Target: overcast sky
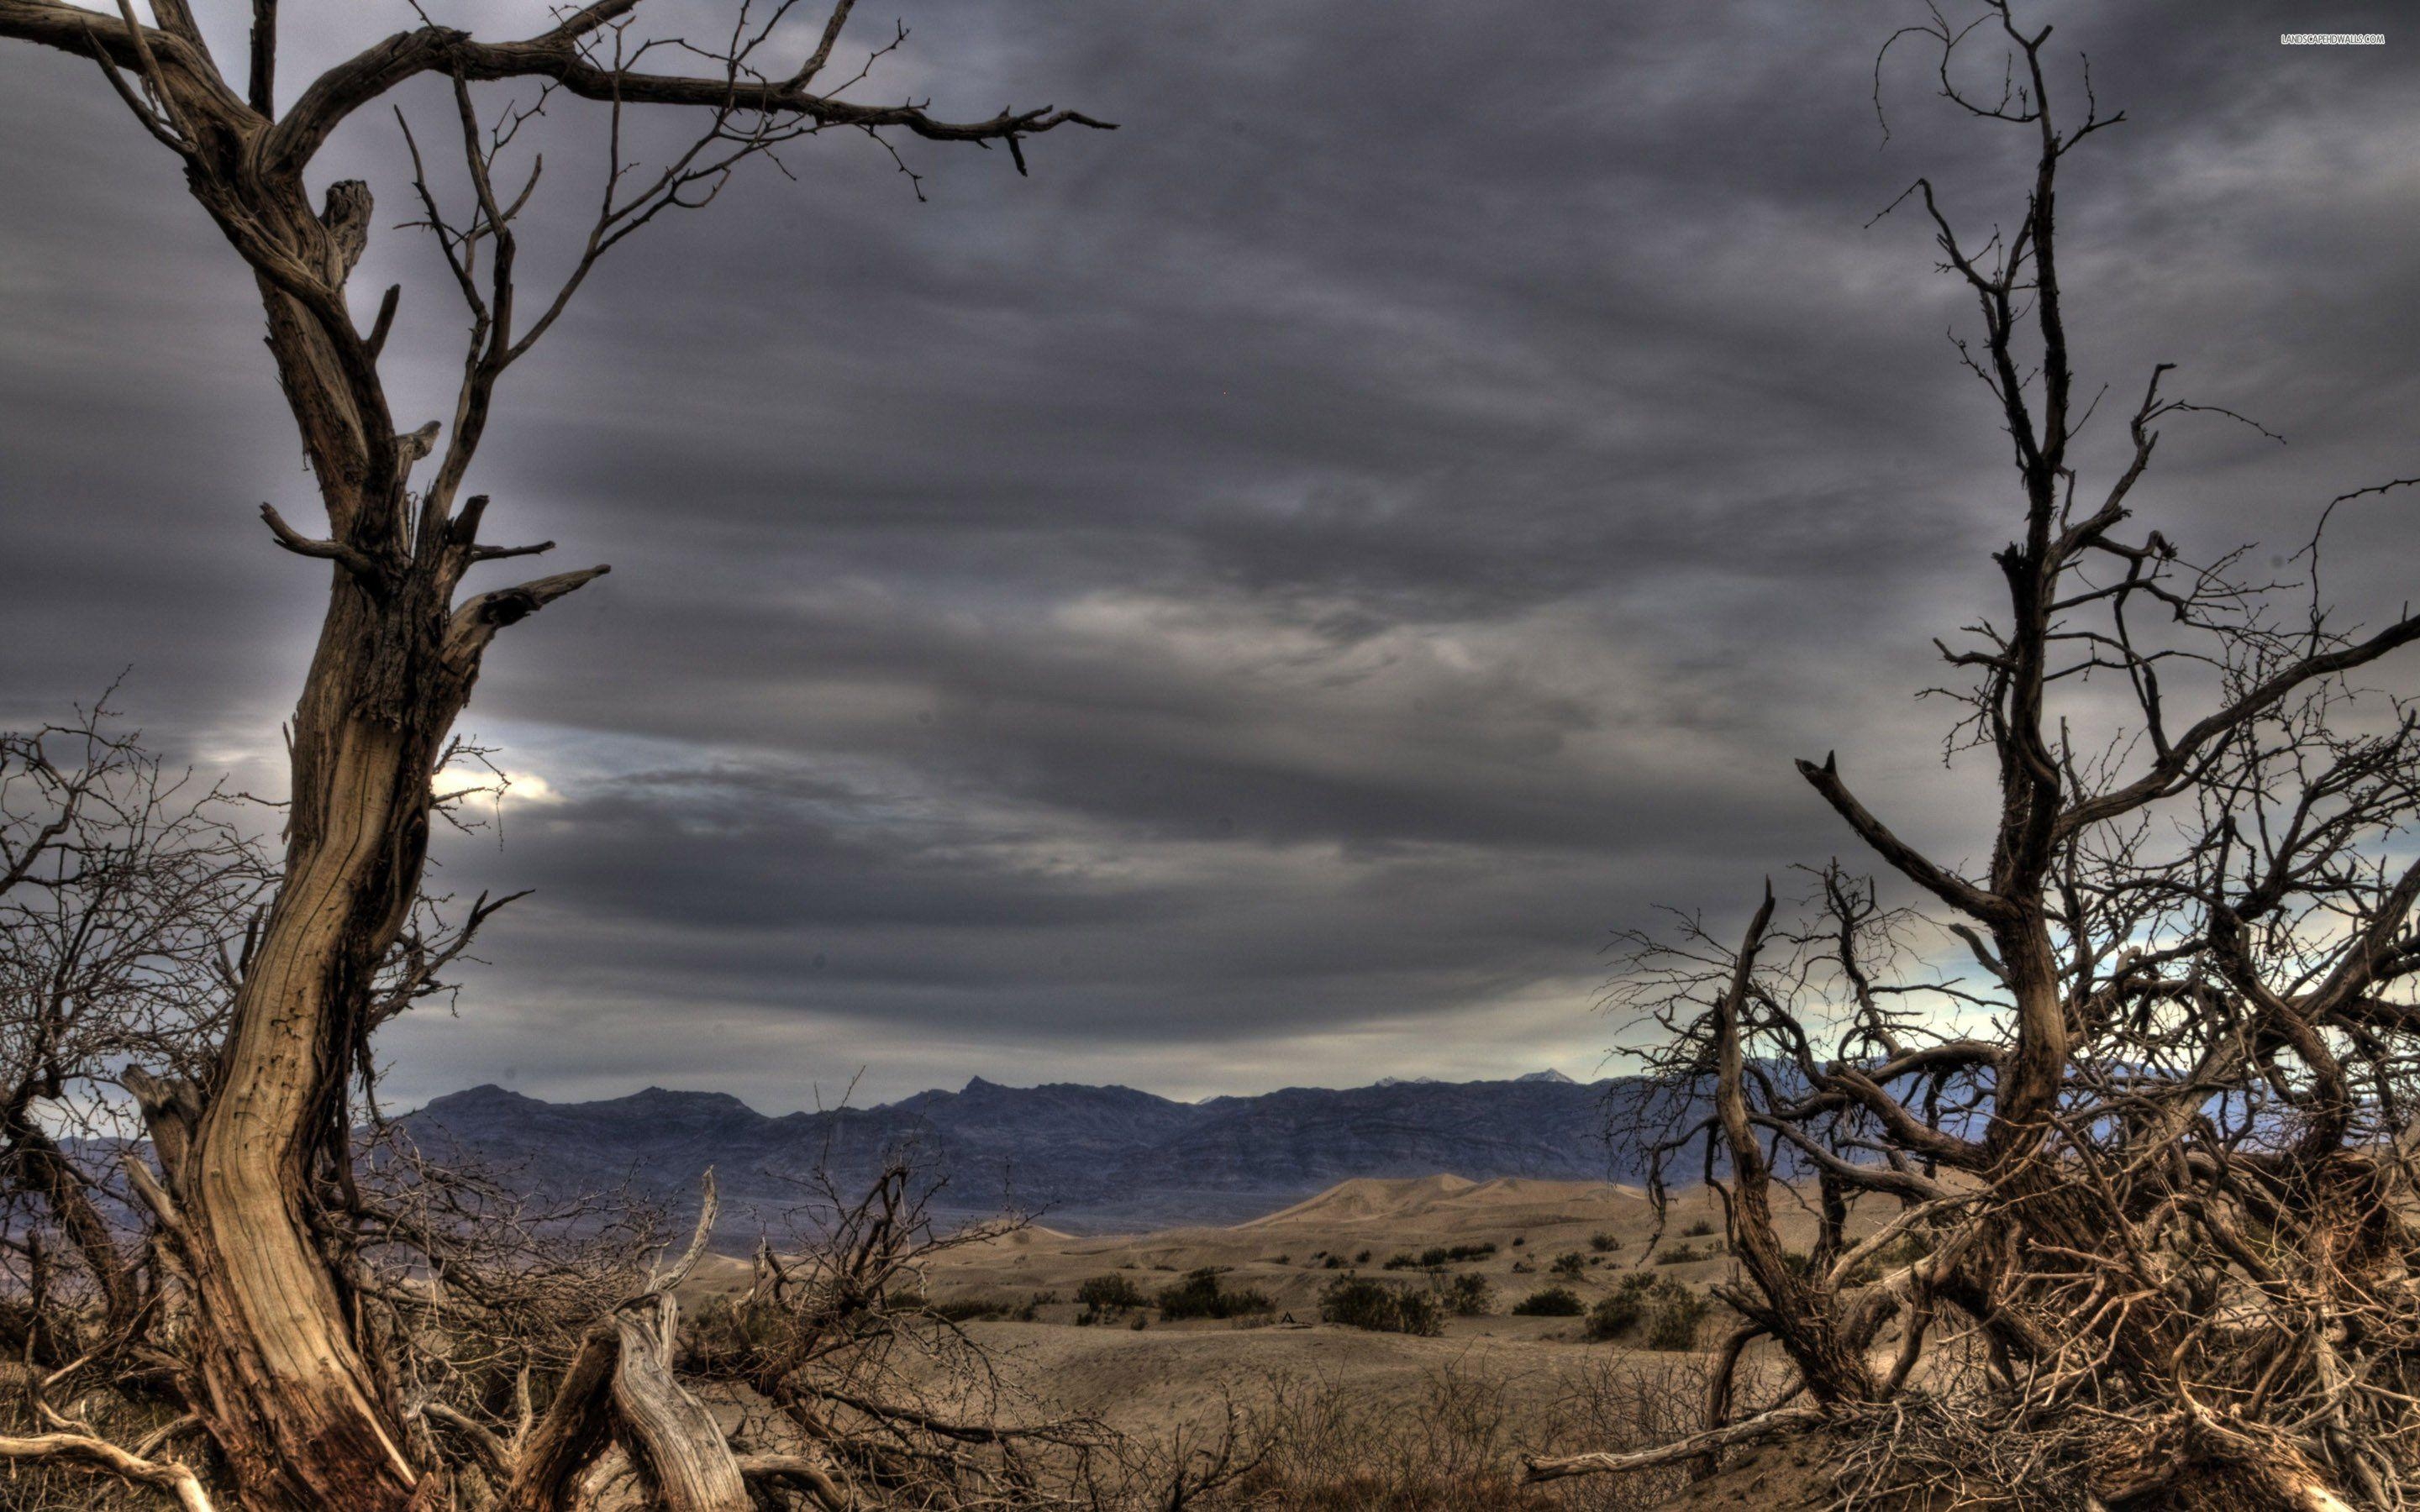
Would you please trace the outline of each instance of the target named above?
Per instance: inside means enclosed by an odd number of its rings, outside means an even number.
[[[2010,223],[2022,208],[2022,138],[1952,114],[1912,49],[1883,69],[1888,143],[1871,103],[1876,46],[1921,8],[1890,3],[897,0],[911,36],[861,89],[962,116],[1055,101],[1123,123],[1031,142],[1025,180],[1002,153],[903,143],[929,203],[864,139],[823,138],[622,249],[506,389],[476,476],[500,538],[546,538],[615,574],[500,640],[466,721],[518,779],[501,830],[441,842],[441,888],[536,887],[497,923],[459,1005],[385,1033],[396,1102],[490,1080],[555,1099],[660,1086],[729,1089],[768,1112],[963,1082],[1118,1081],[1177,1096],[1602,1067],[1607,936],[1667,903],[1742,916],[1762,876],[1849,844],[1788,762],[1832,748],[1870,803],[1951,856],[1986,843],[1940,764],[1929,640],[1985,611],[2014,496],[1988,402],[1943,338],[1971,317],[1910,215],[1867,223],[1920,172],[1968,224]],[[271,548],[257,502],[308,518],[312,494],[270,369],[251,280],[88,64],[0,48],[0,720],[54,714],[132,667],[119,704],[163,748],[270,789],[326,575]],[[2085,375],[2132,401],[2151,361],[2178,362],[2177,393],[2254,414],[2289,445],[2212,420],[2174,422],[2141,508],[2188,548],[2292,550],[2329,495],[2420,468],[2415,409],[2420,36],[2392,6],[2180,3],[2032,7],[2129,121],[2071,161],[2062,187],[2069,294]],[[388,368],[405,424],[440,415],[462,316],[416,233],[383,229],[354,287],[407,286]],[[2346,519],[2333,596],[2370,619],[2406,594],[2420,528],[2407,492]],[[568,235],[590,202],[599,115],[555,105],[531,239]],[[290,0],[286,84],[412,18],[402,4]],[[319,177],[368,177],[387,224],[407,219],[396,127],[369,113],[323,157]],[[428,0],[433,16],[499,38],[543,24],[535,6]],[[2281,30],[2387,30],[2384,48],[2281,48]],[[709,0],[659,0],[670,29],[709,29]],[[203,6],[222,59],[242,56],[231,9]],[[879,43],[895,10],[860,6],[860,41]]]

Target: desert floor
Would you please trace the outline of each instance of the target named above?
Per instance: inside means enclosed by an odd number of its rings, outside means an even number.
[[[1567,1286],[1591,1304],[1637,1268],[1702,1289],[1731,1273],[1732,1261],[1720,1249],[1721,1211],[1705,1188],[1674,1193],[1662,1221],[1637,1187],[1518,1179],[1477,1182],[1440,1174],[1419,1179],[1351,1180],[1286,1210],[1234,1227],[1181,1228],[1130,1236],[1072,1236],[1036,1226],[941,1254],[928,1267],[926,1286],[937,1304],[989,1302],[1013,1309],[1043,1297],[1031,1321],[970,1321],[967,1331],[995,1356],[1003,1383],[1035,1413],[1093,1415],[1119,1428],[1148,1429],[1213,1418],[1228,1397],[1264,1398],[1282,1381],[1342,1390],[1367,1400],[1407,1400],[1452,1377],[1487,1382],[1498,1402],[1523,1415],[1546,1415],[1604,1386],[1604,1371],[1693,1364],[1692,1359],[1586,1341],[1583,1319],[1511,1316],[1512,1304],[1546,1286]],[[1346,1271],[1424,1286],[1422,1269],[1383,1270],[1389,1257],[1493,1242],[1495,1253],[1445,1270],[1484,1276],[1497,1290],[1492,1316],[1449,1319],[1441,1337],[1374,1334],[1319,1322],[1320,1291]],[[1076,1289],[1090,1277],[1122,1273],[1147,1296],[1205,1265],[1223,1269],[1222,1285],[1266,1293],[1275,1321],[1160,1320],[1155,1314],[1077,1327]],[[690,1289],[704,1297],[746,1287],[747,1262],[717,1256]],[[1803,1248],[1815,1231],[1812,1213],[1784,1205],[1784,1241]],[[1578,1278],[1550,1274],[1556,1258],[1580,1256]],[[1703,1257],[1667,1264],[1655,1258],[1685,1244]],[[1660,1372],[1678,1382],[1687,1370]]]

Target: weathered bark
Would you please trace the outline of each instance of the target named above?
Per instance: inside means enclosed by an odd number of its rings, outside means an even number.
[[[499,1512],[567,1512],[582,1473],[612,1442],[619,1442],[667,1512],[751,1512],[742,1469],[711,1413],[673,1377],[671,1363],[678,1309],[668,1292],[655,1291],[624,1304],[592,1328],[560,1386],[555,1401],[522,1450],[518,1473],[499,1504]]]
[[[1874,1386],[1860,1351],[1842,1336],[1829,1286],[1790,1266],[1774,1227],[1769,1194],[1769,1173],[1745,1096],[1741,1019],[1747,1010],[1758,958],[1776,903],[1769,886],[1737,955],[1732,982],[1715,1011],[1716,1110],[1731,1168],[1729,1192],[1733,1250],[1757,1285],[1757,1296],[1732,1287],[1724,1293],[1735,1307],[1776,1336],[1799,1367],[1807,1388],[1820,1403],[1867,1399]]]
[[[22,1106],[8,1110],[0,1126],[14,1165],[13,1180],[24,1189],[39,1195],[83,1259],[102,1296],[104,1328],[116,1328],[132,1315],[137,1301],[132,1272],[109,1225],[95,1206],[84,1177],[71,1165],[54,1139],[32,1121]]]
[[[199,1478],[189,1467],[177,1462],[147,1459],[87,1434],[56,1432],[28,1437],[0,1437],[0,1459],[10,1463],[70,1467],[116,1478],[130,1485],[148,1487],[171,1497],[182,1512],[214,1512],[213,1504]]]
[[[1785,1407],[1654,1448],[1624,1454],[1598,1452],[1564,1457],[1527,1456],[1523,1461],[1524,1482],[1533,1483],[1590,1474],[1622,1473],[1688,1460],[1720,1450],[1806,1430],[1824,1422],[1824,1412],[1813,1407]]]

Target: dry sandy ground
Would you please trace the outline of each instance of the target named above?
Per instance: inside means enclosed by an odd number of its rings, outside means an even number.
[[[1034,1322],[977,1322],[969,1330],[997,1355],[1006,1381],[1031,1394],[1035,1412],[1094,1414],[1121,1427],[1162,1427],[1212,1412],[1226,1391],[1254,1396],[1277,1377],[1342,1384],[1373,1399],[1392,1399],[1451,1367],[1502,1382],[1509,1400],[1542,1409],[1569,1396],[1583,1374],[1618,1351],[1583,1341],[1580,1319],[1511,1317],[1511,1304],[1547,1285],[1566,1285],[1592,1304],[1639,1265],[1702,1289],[1732,1269],[1714,1238],[1683,1236],[1698,1222],[1721,1227],[1715,1197],[1703,1188],[1674,1194],[1658,1240],[1656,1213],[1636,1187],[1519,1179],[1478,1182],[1441,1174],[1414,1180],[1354,1180],[1281,1211],[1235,1227],[1175,1229],[1132,1236],[1071,1236],[1038,1227],[947,1252],[931,1264],[926,1284],[936,1301],[984,1300],[1016,1305],[1038,1295],[1063,1299],[1039,1307]],[[1481,1273],[1497,1288],[1495,1316],[1450,1319],[1441,1338],[1373,1334],[1318,1323],[1318,1293],[1341,1273],[1325,1257],[1368,1274],[1420,1283],[1421,1272],[1386,1273],[1387,1257],[1427,1248],[1491,1242],[1498,1249],[1484,1259],[1450,1266],[1450,1273]],[[1202,1321],[1076,1327],[1075,1289],[1089,1277],[1122,1273],[1147,1296],[1203,1265],[1226,1269],[1223,1285],[1264,1291],[1295,1326]],[[745,1263],[718,1257],[694,1288],[708,1293],[745,1286]],[[1784,1242],[1805,1247],[1814,1232],[1812,1214],[1784,1208]],[[1695,1261],[1655,1266],[1650,1256],[1682,1243],[1708,1253]],[[1571,1253],[1584,1257],[1577,1281],[1549,1275],[1554,1258]],[[1608,1253],[1590,1244],[1600,1233],[1616,1241]]]

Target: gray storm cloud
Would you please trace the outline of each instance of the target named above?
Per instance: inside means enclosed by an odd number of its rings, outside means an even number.
[[[1911,54],[1885,67],[1886,142],[1870,100],[1875,48],[1913,12],[1899,4],[1476,8],[1433,0],[1001,6],[926,0],[872,86],[987,113],[1004,100],[1080,105],[1124,129],[1032,142],[1027,180],[1000,154],[906,148],[929,204],[865,141],[830,138],[627,246],[508,389],[479,479],[509,528],[617,573],[499,649],[467,721],[523,779],[502,828],[443,846],[442,887],[537,887],[498,927],[453,1019],[432,1014],[385,1040],[404,1100],[494,1079],[546,1096],[713,1085],[771,1109],[961,1080],[1120,1080],[1178,1094],[1599,1064],[1605,940],[1664,903],[1737,910],[1763,875],[1846,846],[1787,758],[1831,748],[1916,831],[1955,855],[1962,777],[1941,771],[1927,643],[1981,608],[2011,500],[1990,409],[1942,337],[1968,315],[1913,217],[1869,220],[1921,172],[1969,222],[2011,218],[2024,143],[1948,114]],[[122,703],[157,741],[194,762],[265,774],[316,621],[317,574],[271,549],[250,512],[306,487],[263,352],[251,286],[154,147],[82,65],[0,54],[1,367],[0,717],[43,714],[133,668]],[[2043,7],[2129,119],[2068,172],[2068,274],[2089,371],[2130,397],[2156,360],[2197,400],[2254,413],[2288,446],[2217,420],[2172,425],[2143,508],[2195,547],[2292,551],[2329,495],[2412,471],[2420,100],[2388,8],[2354,6],[2329,24],[2389,32],[2387,49],[2280,49],[2285,6]],[[409,285],[391,366],[437,415],[460,324],[426,246],[384,231],[356,285]],[[2347,607],[2398,600],[2420,526],[2393,500],[2346,519],[2330,593]],[[557,229],[583,211],[597,120],[565,107],[544,122]],[[292,7],[317,60],[412,20],[406,7]],[[337,153],[405,220],[392,124],[363,121]],[[537,8],[457,5],[437,17],[504,32]]]

